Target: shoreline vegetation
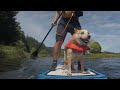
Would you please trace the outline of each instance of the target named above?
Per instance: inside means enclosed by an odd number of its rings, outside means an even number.
[[[120,58],[120,53],[97,53],[99,54],[95,53],[94,54],[92,53],[88,54],[87,53],[85,57],[89,59],[90,57],[90,59],[103,58]]]
[[[86,53],[85,58],[91,59],[102,58],[120,58],[120,53],[106,52],[103,52],[99,53]],[[52,55],[48,53],[44,53],[40,52],[39,55],[39,57],[47,57],[52,56]],[[64,52],[63,51],[65,50],[62,49],[60,57],[64,57]]]
[[[23,50],[24,49],[17,46],[10,46],[0,45],[0,72],[9,71],[10,70],[14,70],[20,67],[20,66],[25,60],[29,58],[29,53],[28,53]]]
[[[16,46],[10,46],[0,45],[0,72],[3,72],[11,70],[15,70],[19,68],[22,63],[26,60],[31,59],[29,58],[30,54],[30,53],[24,51],[24,49],[20,47]],[[85,58],[90,59],[105,58],[120,58],[120,53],[87,53],[85,56]],[[51,57],[52,57],[52,53],[48,53],[47,51],[43,50],[43,51],[41,50],[38,56],[38,58]],[[63,49],[60,56],[61,57],[63,58],[64,54],[63,56]]]
[[[104,58],[120,58],[120,53],[97,53],[99,54],[95,53],[88,53],[90,54],[86,54],[85,57],[85,58],[90,59]],[[40,58],[44,57],[48,57],[52,55],[44,54],[39,55]],[[64,57],[62,54],[60,57]]]

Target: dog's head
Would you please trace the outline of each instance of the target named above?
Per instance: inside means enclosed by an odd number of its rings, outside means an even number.
[[[75,34],[77,34],[78,37],[82,42],[87,44],[89,41],[91,37],[89,32],[88,31],[88,30],[83,29],[79,30],[74,28]]]

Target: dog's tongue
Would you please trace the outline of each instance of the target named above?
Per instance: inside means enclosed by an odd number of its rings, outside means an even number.
[[[88,43],[88,40],[85,40],[86,43]]]
[[[88,43],[88,40],[84,40],[85,43]]]
[[[88,43],[90,41],[87,39],[81,39],[83,42]]]

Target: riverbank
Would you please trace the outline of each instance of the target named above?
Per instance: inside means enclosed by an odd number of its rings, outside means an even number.
[[[17,69],[21,64],[22,62],[23,64],[24,60],[29,58],[29,54],[23,50],[24,49],[16,46],[10,46],[0,45],[0,72],[9,71],[10,70]]]
[[[85,58],[91,59],[104,58],[120,58],[120,53],[87,53],[85,56]],[[39,54],[39,56],[40,58],[45,57],[51,56],[52,55],[44,54]],[[62,57],[63,59],[64,55],[62,52],[60,56],[61,57]]]
[[[120,58],[120,53],[116,54],[118,53],[89,53],[88,55],[87,53],[85,57],[89,59],[104,58]]]

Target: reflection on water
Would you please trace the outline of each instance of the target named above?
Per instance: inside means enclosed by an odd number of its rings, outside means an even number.
[[[50,68],[52,64],[52,58],[50,57],[45,57],[45,58],[33,60],[29,60],[27,61],[23,64],[22,64],[20,69],[18,70],[11,71],[7,72],[0,72],[0,79],[25,79],[36,78],[38,74],[43,72],[49,69],[50,69]],[[85,61],[86,67],[92,68],[93,69],[101,73],[105,74],[111,79],[120,79],[120,59],[118,58],[111,59],[107,59],[103,58],[104,59],[86,59]],[[61,58],[57,61],[59,62],[63,59]]]

